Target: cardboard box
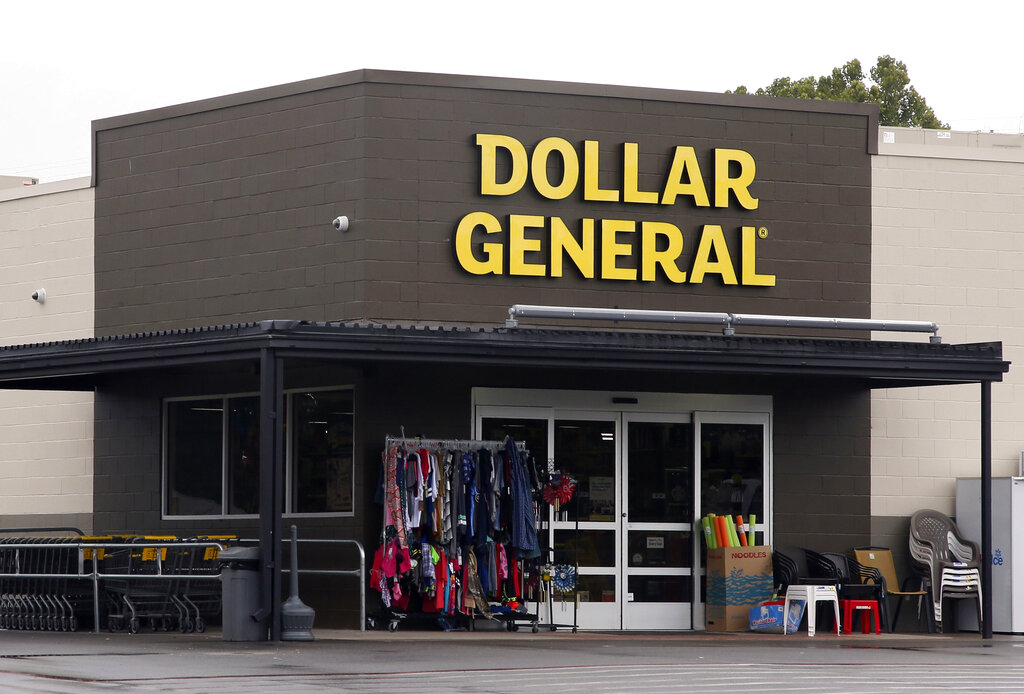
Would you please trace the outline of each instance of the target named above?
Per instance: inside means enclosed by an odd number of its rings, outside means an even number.
[[[749,630],[764,633],[796,633],[799,629],[805,608],[805,600],[791,600],[788,612],[784,614],[785,600],[777,600],[768,602],[750,609],[749,616]]]
[[[790,600],[789,609],[786,618],[786,622],[787,626],[786,631],[789,633],[796,633],[799,629],[803,616],[806,604],[805,600]]]
[[[751,608],[749,612],[749,630],[765,633],[784,633],[784,601],[776,600]]]
[[[745,631],[749,630],[750,610],[771,598],[773,586],[773,573],[770,546],[753,546],[749,547],[727,547],[708,550],[707,565],[706,631]]]

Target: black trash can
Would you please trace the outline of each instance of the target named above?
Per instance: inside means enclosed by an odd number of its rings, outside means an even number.
[[[220,552],[219,559],[221,568],[222,598],[223,641],[261,641],[267,639],[267,630],[261,615],[260,575],[259,566],[260,556],[258,547],[228,547]]]

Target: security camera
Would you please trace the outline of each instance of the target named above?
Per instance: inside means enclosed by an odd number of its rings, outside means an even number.
[[[343,232],[347,231],[349,227],[349,220],[347,216],[338,216],[333,221],[333,225],[336,230]]]
[[[39,303],[45,303],[46,297],[46,293],[45,289],[40,289],[32,293],[31,298]]]

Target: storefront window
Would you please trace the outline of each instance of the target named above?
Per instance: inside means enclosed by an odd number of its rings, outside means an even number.
[[[222,399],[175,401],[167,403],[167,467],[165,491],[166,510],[169,515],[220,515],[222,511],[222,476],[221,472],[224,408]]]
[[[745,520],[754,513],[760,521],[764,519],[764,499],[762,478],[764,469],[764,427],[760,424],[714,423],[703,423],[701,430],[702,482],[701,488],[703,513],[725,514],[731,516],[741,515]]]
[[[628,513],[630,522],[661,523],[686,522],[692,518],[692,489],[693,429],[690,423],[630,421],[628,428]]]
[[[610,575],[580,575],[577,580],[576,597],[581,603],[592,602],[616,602],[615,577]],[[560,595],[555,595],[554,609],[558,610],[560,604],[564,606],[566,600]]]
[[[293,471],[291,513],[336,513],[353,511],[353,399],[351,390],[294,393],[291,399],[293,416],[292,465]]]
[[[255,394],[224,397],[167,401],[166,408],[166,441],[164,486],[165,512],[167,516],[204,516],[255,515],[259,513],[260,470],[259,399]],[[336,390],[291,392],[287,396],[286,416],[291,434],[288,476],[291,491],[286,508],[286,513],[349,513],[353,512],[353,405],[352,390]]]
[[[228,514],[257,514],[259,509],[259,437],[259,398],[254,396],[229,399],[228,441],[227,462],[229,483],[228,488]]]
[[[692,593],[692,576],[653,576],[640,575],[628,577],[628,591],[632,597],[631,602],[644,603],[650,602],[659,603],[682,603],[690,601]]]
[[[481,439],[503,441],[507,436],[511,436],[515,442],[525,442],[528,450],[536,462],[539,470],[544,468],[548,459],[547,448],[547,419],[527,419],[507,417],[501,418],[483,418],[481,429]]]
[[[555,420],[555,463],[563,470],[573,475],[578,481],[576,500],[578,507],[578,517],[580,521],[614,521],[616,517],[615,423],[611,421],[569,420]]]

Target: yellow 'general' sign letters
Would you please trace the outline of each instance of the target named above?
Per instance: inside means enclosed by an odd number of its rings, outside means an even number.
[[[456,258],[463,269],[472,274],[563,277],[565,266],[571,264],[583,278],[651,282],[660,274],[672,283],[702,283],[707,275],[717,275],[725,285],[775,286],[775,276],[756,272],[756,240],[768,237],[766,227],[741,226],[741,246],[737,266],[720,225],[703,224],[688,273],[678,266],[684,247],[684,235],[678,226],[668,222],[581,218],[575,234],[559,216],[508,214],[506,225],[490,212],[478,211],[466,214],[458,223],[453,241]],[[574,145],[561,137],[547,137],[535,145],[531,154],[519,140],[507,135],[478,134],[475,140],[480,152],[480,194],[487,196],[511,196],[523,190],[529,182],[542,198],[561,201],[576,193],[589,202],[617,202],[669,206],[686,197],[698,208],[728,208],[732,200],[744,210],[757,210],[759,201],[749,192],[757,171],[753,156],[741,149],[713,148],[713,171],[709,190],[695,151],[691,146],[675,146],[668,172],[658,190],[643,190],[640,185],[640,153],[638,143],[623,142],[621,178],[615,187],[602,188],[598,179],[600,168],[599,142],[592,140],[583,141],[582,156]],[[499,179],[498,157],[508,164]],[[637,254],[637,262],[621,262]]]

